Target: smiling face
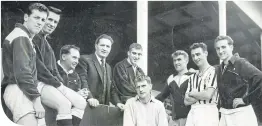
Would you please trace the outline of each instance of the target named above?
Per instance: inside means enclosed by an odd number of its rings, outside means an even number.
[[[143,100],[144,99],[150,98],[150,96],[151,98],[150,93],[152,89],[152,84],[148,84],[146,80],[142,80],[144,81],[137,82],[136,85],[136,90],[139,97],[139,98]]]
[[[196,48],[191,50],[191,55],[192,59],[197,66],[199,67],[205,64],[206,61],[207,63],[207,55],[208,55],[207,51],[205,51],[201,48]]]
[[[56,28],[58,24],[60,19],[60,15],[57,14],[51,11],[50,10],[49,15],[43,28],[43,32],[45,32],[47,34],[51,34]]]
[[[233,53],[233,45],[229,45],[227,40],[220,40],[215,43],[215,47],[217,54],[220,59],[220,60],[227,61],[230,59],[233,54],[232,51]]]
[[[95,44],[96,53],[99,57],[103,59],[107,57],[109,54],[111,50],[112,43],[109,39],[103,38],[101,38],[97,44]]]
[[[68,54],[64,54],[62,55],[62,59],[66,68],[69,70],[74,70],[78,63],[80,56],[80,54],[78,50],[73,48],[70,49]]]
[[[132,65],[137,66],[137,64],[140,59],[142,55],[142,49],[140,49],[132,48],[132,49],[128,51],[128,58],[130,61]]]
[[[45,23],[47,16],[47,12],[36,10],[38,9],[34,9],[30,12],[32,12],[30,15],[26,14],[24,16],[24,26],[29,30],[30,34],[34,35],[39,33],[40,31],[43,27]]]
[[[188,60],[186,59],[184,55],[179,55],[173,58],[173,63],[175,68],[177,72],[183,71],[183,70],[187,69]]]

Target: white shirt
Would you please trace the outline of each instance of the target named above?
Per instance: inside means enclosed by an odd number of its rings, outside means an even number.
[[[102,58],[101,58],[95,53],[96,56],[100,65],[102,66],[102,61],[101,63]],[[103,60],[104,60],[104,63],[107,63],[105,61],[105,57]]]

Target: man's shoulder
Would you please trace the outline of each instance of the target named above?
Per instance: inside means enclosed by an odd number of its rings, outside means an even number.
[[[13,40],[17,38],[21,37],[25,38],[29,40],[29,37],[27,33],[23,30],[19,28],[14,28],[13,31],[11,31],[5,39],[6,40],[10,42],[11,44]]]
[[[126,102],[126,104],[130,104],[134,103],[137,99],[137,97],[131,97],[133,98],[129,98]]]
[[[84,54],[80,56],[80,60],[84,60],[88,61],[89,60],[93,60],[93,55],[95,54]]]
[[[165,105],[162,103],[162,102],[154,98],[153,99],[154,103],[158,105],[159,106]]]
[[[115,67],[125,66],[127,63],[125,62],[127,62],[126,58],[122,60],[117,63],[116,63]]]

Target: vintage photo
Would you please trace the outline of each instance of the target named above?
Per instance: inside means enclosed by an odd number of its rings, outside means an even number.
[[[262,65],[261,60],[261,38],[262,34],[261,25],[261,12],[262,2],[241,2],[201,1],[148,1],[148,8],[148,74],[152,79],[152,83],[154,83],[154,89],[160,91],[156,98],[164,102],[170,117],[169,126],[209,126],[213,125],[226,126],[245,126],[249,125],[256,126],[262,121],[261,114],[262,110],[261,81],[262,76],[261,69]]]
[[[125,59],[129,50],[129,46],[133,44],[132,48],[142,49],[136,44],[137,40],[136,36],[137,8],[137,3],[134,1],[127,2],[121,1],[110,2],[94,1],[69,2],[65,1],[53,2],[49,1],[33,2],[6,2],[1,2],[2,12],[1,22],[2,26],[1,38],[2,54],[2,82],[1,87],[2,105],[6,114],[15,123],[30,126],[42,125],[73,126],[79,126],[82,119],[82,125],[101,125],[108,126],[119,123],[122,124],[123,106],[122,99],[118,98],[119,92],[114,90],[113,79],[113,72],[115,64]],[[91,119],[84,115],[91,115]],[[87,109],[89,106],[92,110]],[[135,92],[131,92],[133,96]],[[103,120],[101,116],[105,117]]]
[[[142,2],[138,1],[1,1],[1,104],[4,115],[15,124],[30,126],[262,126],[262,17],[262,2],[258,1],[149,1]]]

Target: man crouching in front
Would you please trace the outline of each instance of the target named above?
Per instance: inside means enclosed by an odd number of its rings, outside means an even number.
[[[124,118],[124,125],[122,126],[168,126],[167,118],[165,110],[163,103],[156,99],[152,96],[151,95],[152,86],[150,77],[143,75],[136,77],[135,81],[136,89],[138,95],[135,97],[128,99],[125,105]]]

